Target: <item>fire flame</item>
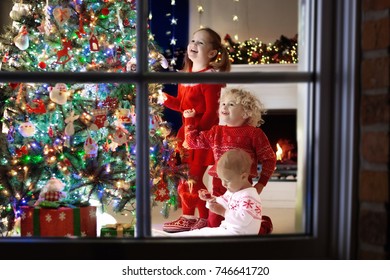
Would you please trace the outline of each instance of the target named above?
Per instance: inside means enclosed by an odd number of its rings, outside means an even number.
[[[283,151],[280,145],[279,144],[278,142],[277,145],[276,143],[277,149],[276,154],[277,160],[282,161]]]

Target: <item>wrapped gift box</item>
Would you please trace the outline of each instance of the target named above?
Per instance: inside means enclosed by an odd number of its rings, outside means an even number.
[[[100,233],[100,237],[134,237],[134,226],[130,224],[122,223],[118,223],[116,224],[109,224],[102,226]]]
[[[21,209],[21,236],[61,237],[69,237],[73,236],[90,237],[96,237],[97,233],[96,210],[95,206],[76,207],[72,208],[68,207],[60,207],[55,209],[51,208],[42,208],[38,207],[22,206]]]

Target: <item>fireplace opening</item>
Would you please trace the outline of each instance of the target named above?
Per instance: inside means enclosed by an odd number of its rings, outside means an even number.
[[[275,172],[271,179],[272,180],[296,180],[297,172],[297,117],[296,110],[269,110],[263,117],[265,123],[261,125],[261,127],[267,136],[272,147],[277,157],[277,164]]]

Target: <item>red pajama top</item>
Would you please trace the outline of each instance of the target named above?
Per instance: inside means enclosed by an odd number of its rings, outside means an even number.
[[[195,149],[212,148],[215,162],[217,162],[223,153],[234,148],[240,148],[249,153],[253,161],[250,176],[253,178],[259,176],[259,182],[265,186],[274,172],[276,165],[276,156],[271,146],[267,137],[261,128],[257,128],[252,126],[246,125],[238,127],[231,127],[224,125],[216,125],[207,131],[198,131],[192,124],[193,118],[188,118],[186,121],[186,140],[190,148]],[[216,165],[213,165],[208,172],[210,176],[218,177],[216,170]],[[257,166],[260,162],[262,165],[262,169],[259,175],[257,173]]]
[[[167,95],[167,100],[163,103],[167,108],[183,113],[184,110],[191,109],[195,109],[196,115],[194,118],[193,124],[195,128],[201,131],[210,129],[214,125],[218,124],[218,116],[219,100],[221,92],[222,84],[179,84],[177,97]],[[214,163],[212,152],[208,146],[200,150],[188,150],[189,154],[189,162],[196,163],[202,165],[210,165]],[[182,116],[182,127],[178,130],[177,137],[180,141],[184,141],[184,119]],[[199,72],[215,72],[214,68],[207,68]]]

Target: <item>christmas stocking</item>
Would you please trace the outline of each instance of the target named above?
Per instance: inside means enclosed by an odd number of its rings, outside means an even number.
[[[94,117],[94,121],[92,125],[90,127],[91,130],[97,130],[108,125],[107,116],[108,109],[96,109],[92,111],[92,113]]]

